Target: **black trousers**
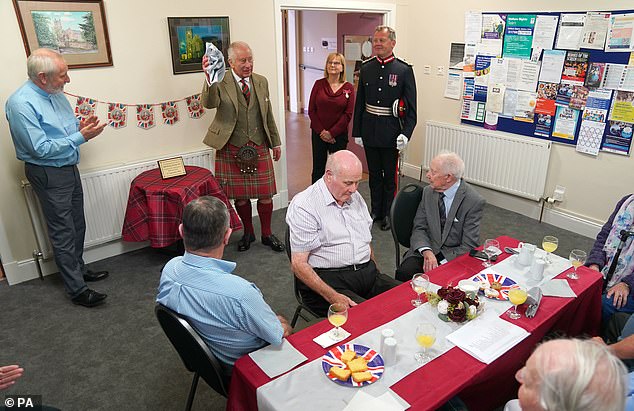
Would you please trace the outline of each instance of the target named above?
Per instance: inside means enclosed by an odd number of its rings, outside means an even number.
[[[390,210],[396,191],[396,170],[398,158],[398,150],[395,148],[381,148],[364,146],[368,166],[369,176],[369,185],[371,197],[371,211],[374,217],[381,219],[389,215]]]
[[[53,167],[43,166],[25,163],[25,173],[39,199],[47,224],[49,237],[52,245],[56,263],[63,279],[66,291],[72,299],[88,288],[82,276],[86,270],[83,259],[83,250],[86,227],[85,223],[83,203],[83,192],[79,172],[76,166]]]
[[[403,282],[411,280],[414,274],[424,272],[424,258],[420,255],[414,255],[409,257],[402,261],[399,267],[397,268],[395,276],[396,279]],[[439,263],[445,258],[440,251],[436,256],[436,258]]]
[[[330,286],[336,291],[347,296],[356,303],[360,303],[400,284],[401,283],[388,276],[379,272],[374,262],[370,261],[368,265],[364,268],[359,270],[346,270],[336,271],[315,269],[315,271],[324,282]],[[298,288],[306,305],[317,314],[324,317],[327,316],[328,308],[330,304],[318,294],[313,291],[301,282],[298,282]]]
[[[312,146],[313,166],[311,178],[313,183],[320,179],[324,174],[328,154],[331,154],[337,151],[344,150],[347,148],[348,140],[348,136],[347,132],[338,136],[335,136],[335,143],[331,144],[324,141],[320,138],[319,134],[312,130]]]

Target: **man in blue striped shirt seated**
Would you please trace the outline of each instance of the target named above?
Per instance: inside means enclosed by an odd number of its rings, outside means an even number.
[[[236,263],[222,260],[224,249],[228,243],[232,230],[229,225],[229,214],[224,202],[214,197],[206,196],[192,201],[184,209],[182,223],[179,228],[185,247],[185,255],[169,261],[163,269],[158,290],[157,302],[185,316],[207,344],[214,355],[220,360],[226,375],[230,376],[234,362],[240,357],[267,344],[280,345],[283,339],[293,331],[286,319],[274,313],[265,301],[259,289],[252,283],[232,273]]]

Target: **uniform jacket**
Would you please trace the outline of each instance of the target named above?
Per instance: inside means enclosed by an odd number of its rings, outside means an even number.
[[[396,139],[400,133],[411,139],[417,120],[416,85],[413,70],[409,64],[397,58],[382,65],[377,58],[373,57],[362,64],[360,71],[353,123],[353,137],[363,137],[363,143],[369,147],[396,147]],[[366,103],[376,106],[391,108],[396,99],[404,99],[406,107],[405,117],[400,120],[392,116],[379,116],[368,113],[365,109]]]
[[[453,202],[447,216],[444,229],[441,234],[439,207],[438,208],[439,193],[435,191],[429,185],[424,188],[421,201],[414,219],[412,234],[410,240],[410,248],[404,258],[417,254],[420,247],[430,247],[435,254],[441,252],[447,260],[451,260],[471,250],[479,245],[480,223],[485,203],[481,195],[466,182],[462,180],[454,198]]]
[[[217,110],[214,118],[203,141],[207,145],[219,150],[225,146],[232,134],[237,122],[237,112],[240,106],[238,99],[244,97],[238,94],[237,83],[232,73],[228,71],[221,82],[209,86],[205,80],[201,98],[202,105],[209,109],[216,108]],[[267,78],[252,72],[250,79],[250,86],[254,88],[263,121],[264,129],[270,148],[280,146],[281,142],[273,115],[270,99]]]

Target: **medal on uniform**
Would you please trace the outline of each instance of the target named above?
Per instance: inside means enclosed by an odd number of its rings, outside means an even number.
[[[388,82],[389,86],[393,87],[397,86],[398,75],[396,74],[389,74],[389,78]]]

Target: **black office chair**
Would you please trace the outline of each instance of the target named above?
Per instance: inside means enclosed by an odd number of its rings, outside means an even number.
[[[206,381],[209,386],[224,397],[228,396],[229,379],[225,377],[221,366],[218,360],[205,343],[200,336],[182,316],[170,309],[160,304],[156,304],[155,309],[156,316],[163,330],[181,358],[186,368],[194,374],[186,407],[186,411],[190,411],[192,406],[199,378],[200,376]]]
[[[414,217],[422,197],[423,187],[417,184],[408,184],[399,191],[393,201],[390,211],[391,230],[395,247],[395,253],[396,269],[400,266],[401,255],[400,246],[401,245],[409,249]]]
[[[304,302],[300,292],[299,293],[298,284],[300,281],[292,270],[291,266],[291,270],[293,277],[293,284],[294,294],[297,301],[298,305],[294,313],[290,326],[294,328],[299,316],[307,322],[311,320],[302,314],[302,310],[306,311],[311,315],[316,318],[320,318],[320,316],[313,312]],[[290,234],[290,227],[287,227],[285,235],[285,243],[287,256],[290,263],[291,259]]]

